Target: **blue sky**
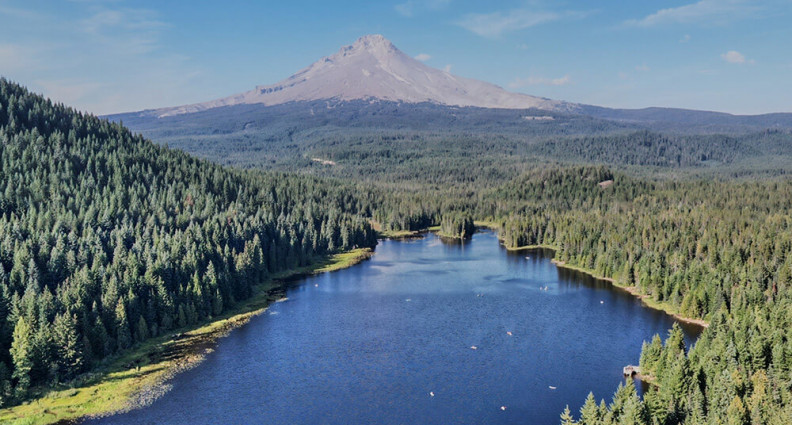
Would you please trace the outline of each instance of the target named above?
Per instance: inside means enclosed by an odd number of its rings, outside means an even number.
[[[595,1],[506,0],[495,2],[455,0],[337,1],[322,0],[252,1],[0,0],[0,74],[64,103],[99,114],[185,104],[221,97],[278,81],[365,34],[381,33],[405,52],[437,68],[450,67],[453,74],[489,81],[511,90],[557,99],[614,107],[668,106],[742,113],[792,112],[792,2],[788,0],[687,0]]]

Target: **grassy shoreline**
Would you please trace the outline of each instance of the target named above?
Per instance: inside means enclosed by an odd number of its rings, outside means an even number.
[[[233,309],[209,322],[182,329],[150,340],[117,357],[107,360],[107,364],[71,383],[72,387],[52,389],[40,397],[16,406],[0,409],[0,423],[18,425],[40,425],[58,423],[76,423],[80,418],[105,416],[144,406],[168,391],[167,380],[179,373],[198,365],[213,348],[217,340],[266,310],[269,304],[281,298],[288,283],[299,277],[351,267],[371,257],[374,251],[369,248],[362,248],[329,256],[308,266],[280,273],[258,286],[253,296],[242,302]]]

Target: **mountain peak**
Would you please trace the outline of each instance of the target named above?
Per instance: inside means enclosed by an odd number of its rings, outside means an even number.
[[[365,53],[373,55],[378,58],[381,59],[394,54],[400,52],[390,41],[380,34],[372,34],[361,37],[351,45],[347,46],[341,48],[338,53],[331,58],[343,57],[348,55],[352,55],[361,53]]]
[[[362,36],[352,44],[343,47],[336,53],[321,59],[279,83],[257,87],[253,90],[225,98],[197,104],[156,110],[159,117],[195,112],[218,107],[245,104],[273,105],[291,102],[335,99],[340,101],[365,99],[415,103],[427,102],[452,106],[470,106],[487,108],[564,110],[574,108],[574,105],[518,93],[512,93],[490,83],[459,77],[438,69],[432,68],[402,52],[383,36],[378,34]]]
[[[367,48],[384,46],[385,47],[394,47],[392,43],[386,38],[380,34],[371,34],[360,37],[352,46],[357,47],[363,47]]]

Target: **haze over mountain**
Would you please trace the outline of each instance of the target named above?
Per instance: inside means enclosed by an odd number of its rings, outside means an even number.
[[[207,102],[155,110],[156,115],[160,117],[196,112],[218,107],[248,104],[276,105],[296,101],[307,101],[329,99],[348,100],[374,99],[410,103],[427,102],[451,106],[470,106],[487,108],[525,109],[534,108],[557,111],[572,111],[578,108],[575,104],[511,92],[493,84],[456,76],[448,72],[430,67],[401,51],[382,35],[368,35],[360,38],[353,44],[341,48],[337,53],[323,58],[288,78],[273,85],[261,86],[246,92]]]

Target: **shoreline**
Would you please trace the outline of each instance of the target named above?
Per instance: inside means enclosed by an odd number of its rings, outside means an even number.
[[[586,274],[596,279],[609,282],[614,287],[626,292],[640,300],[644,306],[663,312],[673,317],[677,320],[704,328],[709,327],[709,323],[705,320],[686,317],[680,314],[670,305],[652,300],[650,296],[645,294],[641,293],[637,287],[622,285],[612,278],[597,275],[594,271],[580,267],[566,264],[566,262],[554,259],[550,261],[558,267],[576,271]],[[556,250],[554,248],[546,246],[542,246],[541,248]]]
[[[614,287],[624,291],[641,300],[642,304],[646,307],[663,312],[682,322],[705,328],[709,327],[709,322],[702,319],[697,319],[683,316],[677,312],[673,306],[652,300],[650,296],[642,293],[634,286],[627,286],[621,284],[613,278],[598,275],[595,271],[581,267],[570,265],[565,262],[554,258],[550,261],[558,267],[580,272],[588,275],[596,279],[608,282]],[[557,252],[560,248],[553,246],[540,244],[515,247],[508,247],[504,245],[502,239],[497,235],[502,247],[509,252],[515,252],[525,250],[547,249]],[[486,228],[497,232],[497,228],[494,223],[483,221],[475,221],[477,226]]]
[[[180,373],[196,367],[214,350],[218,340],[233,330],[249,322],[252,318],[265,312],[271,304],[284,299],[286,290],[301,278],[325,272],[348,268],[369,258],[375,253],[370,247],[327,256],[311,265],[273,275],[255,288],[255,294],[232,310],[208,322],[181,329],[150,340],[99,367],[96,371],[78,378],[78,383],[72,382],[73,387],[58,387],[41,394],[38,398],[16,406],[0,409],[0,422],[15,424],[77,424],[87,419],[111,416],[147,406],[170,390],[169,380]],[[558,267],[577,271],[607,282],[639,299],[645,307],[661,311],[680,321],[704,328],[709,325],[706,321],[681,316],[669,305],[652,301],[650,296],[640,293],[637,287],[620,285],[615,279],[598,275],[593,271],[551,258],[552,263]],[[509,248],[500,243],[504,249],[511,252],[527,250],[546,249],[558,251],[556,247],[542,244]],[[409,236],[400,235],[389,239],[401,240],[424,236],[428,231],[442,237],[435,228],[411,232]],[[479,227],[492,229],[492,225]]]
[[[66,386],[51,389],[37,398],[15,406],[0,409],[0,423],[18,424],[77,424],[87,419],[106,417],[143,407],[150,404],[170,390],[168,381],[176,375],[199,365],[209,353],[213,351],[219,339],[266,311],[271,304],[284,299],[285,291],[299,279],[316,274],[344,269],[360,263],[370,258],[375,252],[370,248],[361,248],[325,257],[311,265],[273,275],[254,289],[255,294],[228,312],[207,322],[176,330],[145,342],[137,347],[109,360],[95,371],[86,374]]]

